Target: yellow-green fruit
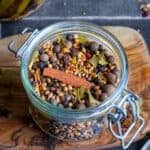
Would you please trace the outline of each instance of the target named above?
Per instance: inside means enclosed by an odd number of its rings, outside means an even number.
[[[21,15],[25,10],[31,1],[32,0],[1,0],[0,3],[0,16],[1,18],[5,18],[12,17],[10,18],[14,19]]]
[[[6,11],[11,5],[12,7],[12,4],[16,1],[14,0],[1,0],[0,3],[0,17],[6,16],[4,15],[8,12]]]
[[[19,15],[23,13],[29,4],[31,0],[22,0],[20,4],[19,3],[16,13],[10,18],[15,18],[19,16]]]

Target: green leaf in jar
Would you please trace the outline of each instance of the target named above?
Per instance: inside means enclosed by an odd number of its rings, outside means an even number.
[[[95,68],[97,66],[99,62],[99,58],[95,55],[93,55],[91,59],[89,61]]]
[[[85,35],[81,34],[78,36],[79,43],[80,42],[82,44],[87,44],[88,40],[89,41],[87,37]]]
[[[99,101],[93,97],[91,93],[89,92],[91,91],[88,91],[88,95],[90,104],[94,104],[99,105],[100,103],[100,101]]]
[[[99,63],[99,64],[104,65],[108,64],[108,63],[105,56],[103,52],[98,55]]]
[[[75,94],[78,100],[81,101],[81,99],[83,96],[85,92],[85,88],[83,87],[79,87],[81,88],[78,88],[75,90]]]
[[[103,52],[102,52],[98,55],[93,55],[91,59],[88,61],[95,67],[99,64],[104,65],[108,64],[108,63],[105,56]]]
[[[96,104],[96,105],[100,104],[100,101],[96,100],[92,95],[90,92],[91,91],[85,91],[87,90],[83,87],[79,87],[81,88],[77,88],[75,91],[75,95],[80,102],[82,98],[83,97],[85,92],[87,92],[89,99],[90,104]]]
[[[32,55],[32,57],[30,61],[29,66],[28,65],[29,70],[31,70],[34,62],[35,62],[35,60],[38,56],[39,52],[36,50],[35,50]]]
[[[103,85],[107,83],[107,79],[103,74],[99,73],[98,76],[99,81],[100,79],[101,84],[103,84]]]
[[[63,48],[67,47],[65,41],[63,37],[58,37],[58,42],[61,48]]]

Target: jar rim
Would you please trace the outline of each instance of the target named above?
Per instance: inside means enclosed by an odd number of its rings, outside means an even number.
[[[65,21],[63,22],[55,23],[55,24],[48,26],[40,31],[38,35],[34,38],[32,42],[28,47],[26,51],[22,57],[21,66],[21,78],[25,89],[29,97],[31,103],[38,109],[44,113],[48,116],[56,116],[60,120],[71,119],[75,120],[86,119],[99,115],[105,112],[113,105],[118,101],[118,97],[126,86],[128,77],[128,66],[127,57],[125,53],[124,49],[118,39],[112,34],[106,30],[99,26],[94,24],[81,21]],[[33,47],[37,46],[37,42],[38,44],[41,39],[43,42],[43,37],[50,32],[54,34],[58,33],[58,32],[71,29],[73,30],[77,29],[82,30],[87,30],[84,32],[91,32],[95,37],[95,34],[102,37],[108,42],[115,47],[119,54],[121,59],[122,73],[120,80],[117,86],[114,91],[108,99],[101,103],[101,104],[94,107],[90,107],[82,110],[68,109],[58,107],[43,100],[42,99],[41,97],[37,95],[30,83],[28,76],[28,60],[33,49]]]

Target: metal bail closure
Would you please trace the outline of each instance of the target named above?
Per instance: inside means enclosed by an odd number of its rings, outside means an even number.
[[[39,32],[38,28],[37,30],[36,28],[29,37],[23,44],[19,49],[14,49],[13,47],[15,43],[13,39],[8,45],[8,50],[13,53],[14,53],[16,57],[20,57],[21,58],[22,57],[24,52],[30,44],[32,41],[36,36]],[[23,34],[27,32],[27,31],[31,31],[33,29],[31,28],[26,28],[20,33]]]
[[[143,119],[140,115],[140,110],[138,102],[139,98],[139,97],[129,90],[128,89],[124,91],[124,96],[123,94],[122,102],[121,106],[113,106],[111,109],[109,114],[108,115],[109,125],[108,123],[109,129],[114,137],[120,140],[122,145],[123,149],[127,149],[133,141],[137,135],[141,130],[144,125],[144,117]],[[124,133],[122,130],[121,124],[122,120],[126,119],[127,117],[127,106],[131,109],[132,121],[132,122],[129,126],[127,130]],[[140,121],[140,125],[137,128],[137,129],[130,138],[128,142],[125,141],[129,134],[134,128],[138,120]],[[117,128],[117,131],[114,130],[113,126],[114,124]]]

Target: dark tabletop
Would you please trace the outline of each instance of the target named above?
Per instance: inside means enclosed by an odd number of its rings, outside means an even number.
[[[9,35],[20,33],[25,27],[29,27],[36,28],[40,29],[55,22],[66,20],[82,20],[95,23],[102,26],[112,25],[115,26],[128,26],[140,31],[140,32],[143,36],[150,50],[150,18],[143,18],[140,11],[138,7],[138,4],[136,0],[45,0],[45,2],[43,6],[35,13],[21,20],[14,22],[5,23],[1,23],[0,28],[1,33],[1,37],[5,37]],[[143,140],[132,144],[129,150],[140,150],[141,147],[146,140],[146,138],[143,142]],[[116,148],[113,150],[121,150],[121,148]]]

